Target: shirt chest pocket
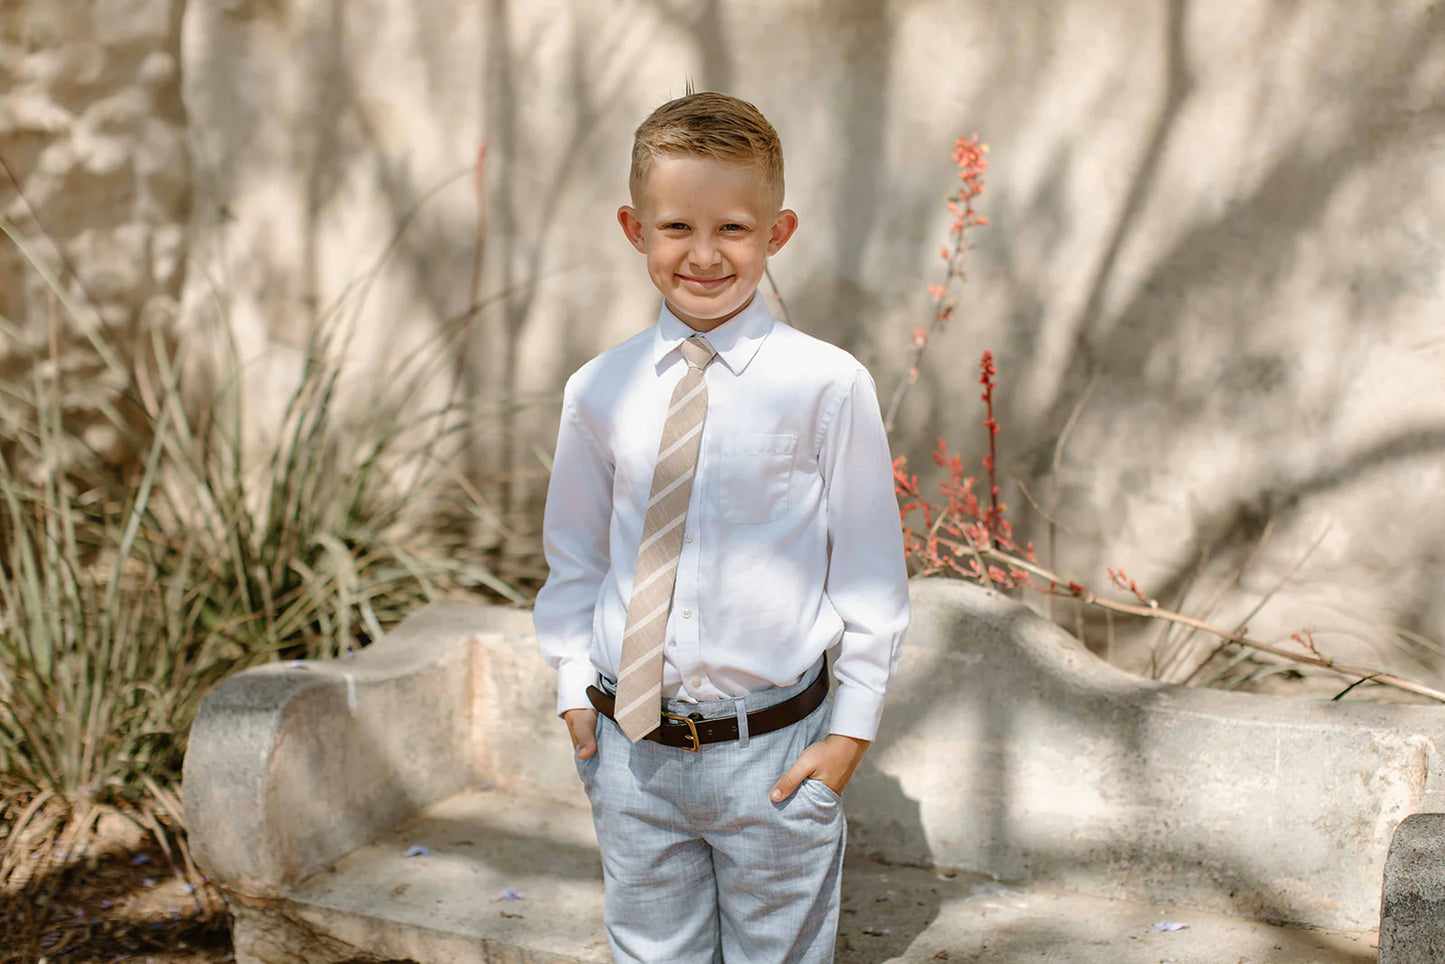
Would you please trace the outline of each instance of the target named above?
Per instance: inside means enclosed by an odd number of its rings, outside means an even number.
[[[798,441],[795,435],[745,435],[725,439],[719,476],[723,516],[726,521],[737,524],[751,524],[775,521],[785,515],[788,508],[794,461]]]

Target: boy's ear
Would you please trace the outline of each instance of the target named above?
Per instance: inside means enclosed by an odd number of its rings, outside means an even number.
[[[792,209],[784,209],[777,215],[771,227],[767,253],[769,257],[781,249],[791,237],[798,227],[798,217]]]
[[[629,205],[623,205],[618,209],[617,218],[628,240],[637,251],[645,253],[645,243],[642,223],[635,209]]]

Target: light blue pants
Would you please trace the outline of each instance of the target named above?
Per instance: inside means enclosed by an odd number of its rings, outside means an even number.
[[[810,742],[825,738],[831,715],[831,699],[802,721],[762,736],[706,745],[698,753],[645,741],[632,745],[612,720],[599,716],[596,754],[576,763],[591,805],[602,857],[605,888],[604,916],[614,961],[640,964],[818,964],[833,961],[846,826],[838,795],[820,781],[807,779],[789,799],[773,804],[768,792]],[[823,667],[819,664],[794,686],[757,692],[738,699],[695,704],[665,701],[667,713],[698,713],[708,718],[761,709],[799,693]]]

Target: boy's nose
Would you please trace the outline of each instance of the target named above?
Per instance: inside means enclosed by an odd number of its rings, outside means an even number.
[[[719,260],[716,246],[710,243],[695,240],[690,252],[690,258],[696,268],[709,268]]]

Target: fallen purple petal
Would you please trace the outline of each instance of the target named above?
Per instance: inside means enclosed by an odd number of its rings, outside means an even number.
[[[1159,921],[1153,925],[1155,930],[1159,932],[1172,932],[1179,931],[1189,928],[1188,924],[1183,922]]]
[[[421,845],[413,845],[405,851],[404,856],[406,858],[430,856],[431,852],[429,848]]]
[[[525,899],[525,895],[515,889],[510,887],[491,898],[491,902],[508,901],[515,901]]]

